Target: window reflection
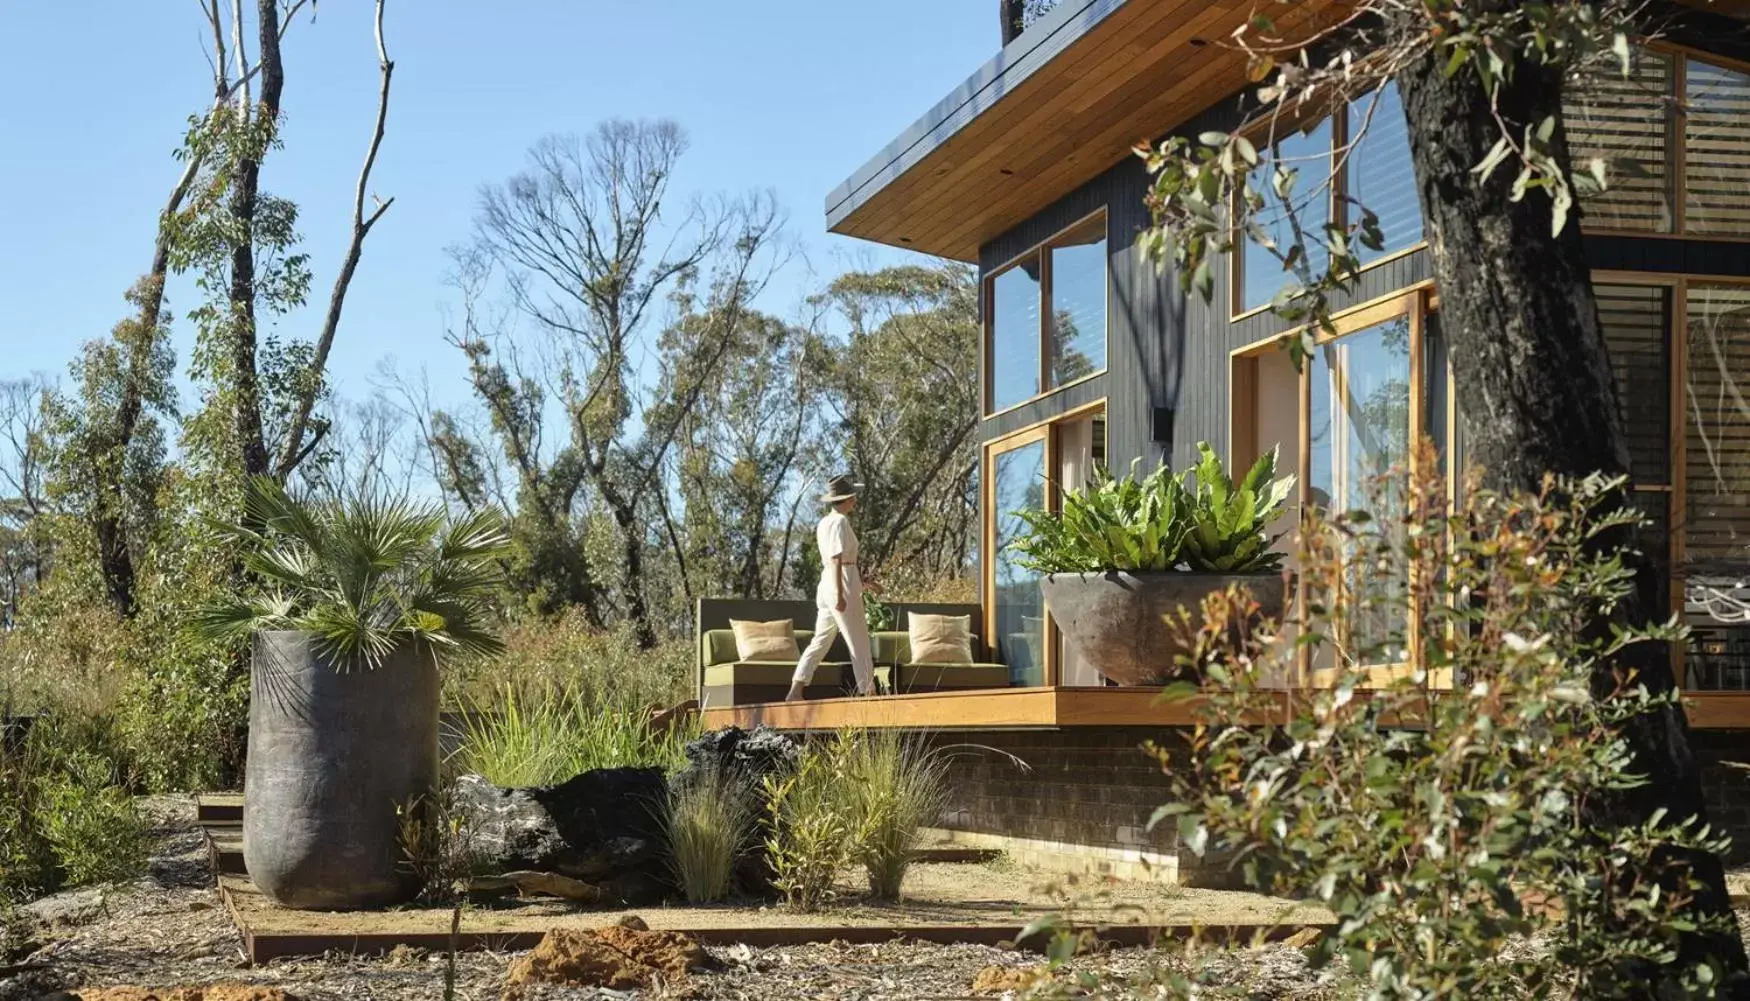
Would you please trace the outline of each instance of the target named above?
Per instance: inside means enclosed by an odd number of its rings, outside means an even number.
[[[1344,573],[1347,600],[1354,602],[1353,635],[1339,638],[1346,653],[1361,663],[1392,663],[1406,659],[1407,578],[1401,567],[1381,567],[1373,556],[1383,532],[1401,532],[1407,499],[1410,419],[1409,319],[1400,317],[1323,344],[1309,362],[1310,393],[1308,491],[1309,503],[1333,512],[1366,511],[1371,519],[1358,525],[1353,547],[1356,556]]]
[[[1050,352],[1052,389],[1106,369],[1107,311],[1106,221],[1102,215],[1061,238],[1050,247],[1050,293],[1052,316]]]
[[[1376,216],[1384,240],[1382,249],[1375,251],[1356,242],[1353,249],[1362,265],[1418,243],[1424,236],[1403,107],[1397,86],[1393,83],[1348,105],[1347,136],[1358,137],[1346,160],[1347,195]],[[1359,210],[1353,212],[1350,226],[1358,226],[1361,218]]]
[[[991,378],[991,410],[1002,410],[1040,394],[1041,304],[1040,262],[1036,254],[1000,274],[991,281],[991,309],[989,359]]]
[[[999,663],[1008,664],[1011,686],[1044,684],[1044,608],[1038,574],[1017,565],[1009,544],[1026,529],[1017,511],[1046,509],[1045,441],[1038,441],[996,454],[992,459],[995,543],[992,551],[994,592],[991,597],[995,624],[993,639]]]
[[[1745,155],[1750,146],[1750,75],[1691,59],[1686,64],[1687,135],[1685,144],[1686,232],[1704,235],[1750,235],[1750,207],[1743,195],[1750,186],[1750,164]]]
[[[1298,176],[1290,192],[1290,203],[1303,234],[1307,252],[1307,264],[1314,275],[1324,272],[1328,264],[1324,229],[1331,218],[1327,184],[1331,168],[1332,128],[1327,118],[1306,133],[1295,133],[1283,138],[1266,155],[1254,182],[1263,192],[1265,202],[1255,219],[1282,253],[1294,243],[1294,230],[1283,202],[1275,194],[1274,178],[1277,166]],[[1302,285],[1292,272],[1285,272],[1278,257],[1250,239],[1244,241],[1241,271],[1241,312],[1269,304],[1281,289]]]

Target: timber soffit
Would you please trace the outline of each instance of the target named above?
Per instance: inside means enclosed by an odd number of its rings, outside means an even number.
[[[1270,12],[1287,34],[1348,5],[1342,0],[1306,0],[1288,5],[1277,0],[1066,0],[971,76],[826,198],[827,227],[834,232],[967,261],[976,260],[979,245],[1122,160],[1136,141],[1157,137],[1244,85],[1244,59],[1223,42],[1256,11]]]
[[[1146,3],[1150,0],[1065,0],[993,57],[837,187],[825,198],[828,229],[833,231],[874,194],[930,154],[986,110],[994,106],[1020,82],[1027,79],[1127,2]]]

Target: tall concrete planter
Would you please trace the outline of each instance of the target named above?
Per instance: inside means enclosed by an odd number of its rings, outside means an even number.
[[[1186,607],[1194,612],[1205,596],[1238,583],[1247,587],[1261,606],[1264,617],[1280,618],[1284,605],[1284,584],[1280,574],[1240,574],[1118,571],[1099,573],[1045,575],[1041,584],[1045,603],[1069,647],[1104,677],[1123,687],[1159,685],[1182,676],[1177,661],[1183,650],[1167,624],[1167,617]]]
[[[244,795],[244,861],[252,881],[274,902],[291,908],[337,910],[384,906],[409,901],[419,887],[402,859],[400,810],[435,788],[438,780],[439,674],[429,649],[402,648],[373,670],[355,666],[343,672],[313,646],[311,634],[299,631],[262,631],[254,636],[250,721]]]

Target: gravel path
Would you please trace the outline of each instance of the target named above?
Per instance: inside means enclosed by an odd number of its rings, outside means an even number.
[[[130,886],[103,891],[72,891],[34,903],[27,910],[42,923],[37,939],[47,944],[11,967],[0,966],[0,1001],[51,998],[60,990],[125,985],[162,987],[234,983],[278,987],[299,1000],[368,999],[375,1001],[433,1001],[444,997],[447,956],[404,950],[376,960],[343,955],[283,961],[252,969],[244,960],[239,937],[220,906],[190,799],[166,798],[147,802],[158,845],[147,877]],[[870,946],[838,943],[773,949],[726,948],[713,950],[725,969],[639,992],[549,989],[528,996],[537,999],[748,1001],[771,999],[870,1001],[1014,997],[1014,976],[993,976],[990,966],[1017,973],[1038,968],[1040,957],[996,948],[896,942]],[[1338,993],[1307,968],[1299,952],[1284,945],[1220,954],[1216,979],[1231,997],[1333,999]],[[509,954],[465,953],[455,960],[455,998],[497,1000],[502,993]],[[1078,960],[1073,971],[1142,975],[1162,961],[1161,954],[1131,948]],[[973,992],[982,971],[986,992]]]

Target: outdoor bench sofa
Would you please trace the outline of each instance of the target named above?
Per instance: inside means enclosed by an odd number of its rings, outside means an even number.
[[[894,629],[871,632],[876,685],[879,691],[903,693],[1005,687],[1009,684],[1008,668],[990,661],[981,633],[981,610],[974,604],[897,603],[890,606]],[[798,649],[804,649],[812,638],[816,607],[811,601],[702,598],[696,605],[696,634],[698,638],[697,687],[701,709],[777,701],[786,697],[795,666],[795,661],[740,661],[730,621],[774,621],[788,618],[794,623]],[[904,629],[907,613],[969,616],[972,624],[974,660],[963,664],[911,665],[909,635]],[[809,699],[841,697],[853,693],[854,683],[848,649],[842,636],[836,639],[803,695]]]

